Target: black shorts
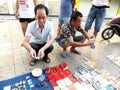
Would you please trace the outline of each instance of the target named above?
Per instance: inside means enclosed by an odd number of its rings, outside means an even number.
[[[29,23],[35,20],[35,18],[19,18],[19,22],[22,22],[20,23],[25,22],[27,21]]]

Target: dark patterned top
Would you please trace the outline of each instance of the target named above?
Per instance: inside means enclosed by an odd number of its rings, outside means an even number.
[[[76,29],[77,28],[72,28],[70,24],[66,23],[68,24],[63,24],[62,29],[60,34],[60,38],[64,38],[75,37],[76,31],[82,32],[84,30],[80,27]]]

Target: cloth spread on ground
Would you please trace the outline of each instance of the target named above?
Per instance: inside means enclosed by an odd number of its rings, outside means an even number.
[[[52,90],[52,88],[48,80],[45,78],[43,82],[41,84],[40,81],[37,77],[33,77],[31,73],[28,73],[20,76],[17,76],[17,77],[2,81],[0,81],[0,90],[17,90],[19,87],[20,89],[19,90],[45,90],[49,89]],[[47,76],[47,74],[43,72],[43,75]],[[15,89],[16,87],[17,89]]]

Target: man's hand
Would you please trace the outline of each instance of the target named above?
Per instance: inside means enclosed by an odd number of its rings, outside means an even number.
[[[42,49],[40,49],[38,53],[38,56],[42,59],[43,58],[45,54],[44,55],[44,50]]]
[[[95,42],[95,40],[90,40],[88,41],[89,45],[96,43]]]
[[[36,51],[33,49],[30,50],[30,55],[32,58],[36,58]]]

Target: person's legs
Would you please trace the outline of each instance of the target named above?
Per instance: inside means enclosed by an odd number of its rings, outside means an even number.
[[[21,22],[22,31],[24,36],[25,36],[25,34],[28,24],[27,20],[26,22]]]
[[[63,51],[62,50],[61,55],[64,59],[67,55],[67,51],[66,53],[67,47],[71,46],[70,45],[67,41],[62,45]]]
[[[85,36],[81,35],[82,36],[76,36],[73,38],[75,42],[78,42],[82,43],[86,40]],[[73,52],[74,52],[76,47],[72,46],[71,47],[70,51]]]
[[[59,17],[58,27],[57,32],[57,38],[61,37],[60,36],[60,33],[62,25],[66,23],[69,23],[70,19],[70,17]]]
[[[39,44],[34,43],[30,43],[31,47],[36,51],[36,55],[38,53],[39,49],[40,49]]]
[[[58,24],[57,34],[57,38],[61,37],[60,36],[60,32],[62,25],[60,24]]]
[[[54,48],[52,44],[50,47],[46,49],[44,53],[45,53],[45,56],[43,58],[46,63],[49,63],[50,61],[50,57],[49,59],[48,55]]]
[[[24,36],[25,36],[25,34],[28,24],[28,22],[26,18],[19,18],[19,21],[21,24],[22,31]]]
[[[50,57],[49,59],[48,55],[53,49],[54,48],[52,44],[50,47],[49,47],[44,51],[45,55],[43,58],[43,60],[47,63],[51,62],[50,61]],[[39,49],[41,49],[46,43],[42,44],[39,44]]]
[[[28,24],[29,23],[35,20],[35,18],[19,18],[19,21],[21,24],[23,34],[25,37],[25,34]]]
[[[39,49],[39,44],[34,43],[30,43],[31,47],[36,51],[36,54],[38,53]],[[35,58],[31,60],[29,64],[32,66],[36,65],[34,64],[39,60]],[[37,56],[38,55],[36,55],[36,56]]]
[[[67,42],[66,38],[61,38],[63,39],[60,39],[58,43],[63,49],[62,53],[61,51],[61,55],[64,59],[65,58],[67,53],[66,52],[68,46],[69,46],[71,45]]]
[[[63,23],[63,18],[61,17],[59,17],[58,21],[58,25],[57,34],[57,38],[61,37],[60,36],[60,33],[61,27]]]
[[[105,8],[101,8],[97,10],[96,15],[95,26],[93,34],[96,38],[98,33],[99,32],[103,22],[106,15],[106,9]]]
[[[44,53],[45,53],[45,56],[43,58],[44,61],[48,63],[50,62],[50,58],[48,62],[47,59],[49,58],[48,55],[53,49],[54,48],[52,44],[50,47],[46,49]],[[42,44],[30,43],[31,47],[36,51],[36,54],[38,54],[39,49],[43,47],[46,43]]]
[[[85,29],[87,33],[89,29],[90,30],[93,22],[95,18],[95,14],[96,8],[92,6],[89,13],[86,21],[85,28]]]
[[[70,18],[72,17],[64,17],[63,20],[63,24],[68,23],[70,22]]]
[[[29,23],[35,20],[35,18],[28,18],[27,21]]]

